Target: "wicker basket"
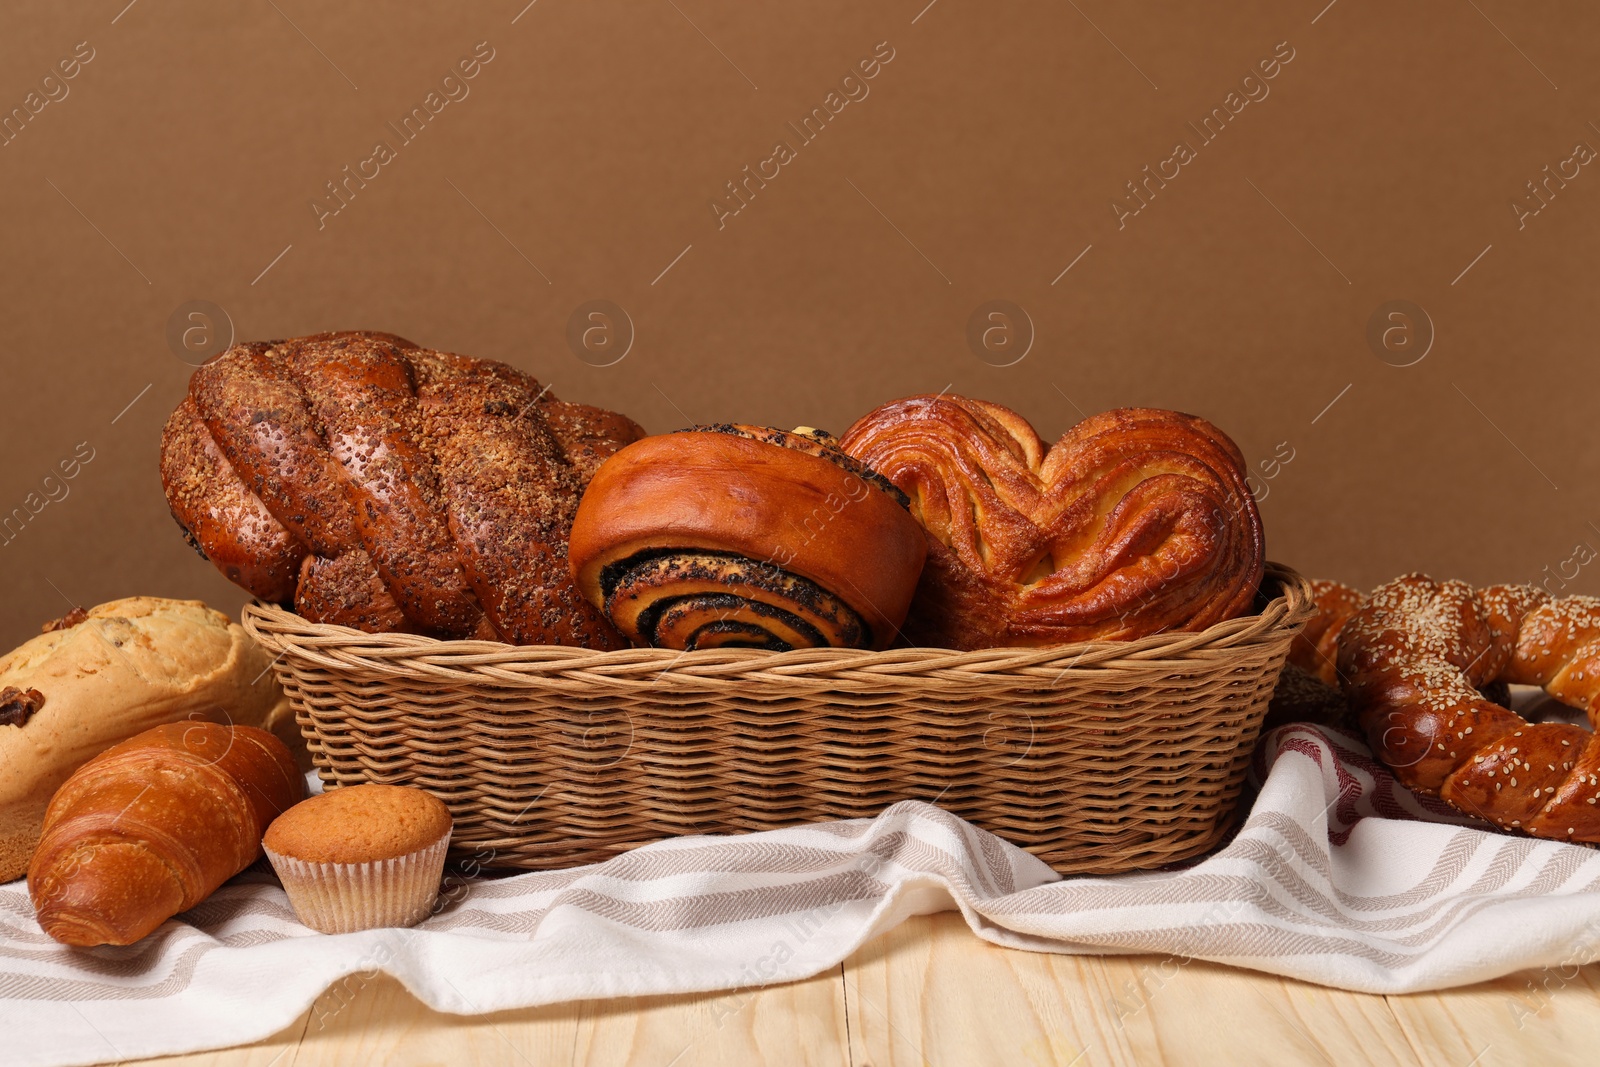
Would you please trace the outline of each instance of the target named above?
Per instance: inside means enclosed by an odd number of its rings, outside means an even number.
[[[425,787],[449,805],[455,819],[451,856],[486,867],[551,868],[594,862],[668,835],[763,830],[813,820],[872,816],[899,799],[926,799],[1031,851],[1062,873],[1102,873],[1158,867],[1205,852],[1227,832],[1247,762],[1290,642],[1313,612],[1307,582],[1292,570],[1269,564],[1258,612],[1196,632],[1043,648],[958,652],[938,649],[761,651],[632,649],[612,652],[375,634],[313,623],[280,608],[254,603],[245,608],[244,625],[271,653],[325,784],[394,783]]]

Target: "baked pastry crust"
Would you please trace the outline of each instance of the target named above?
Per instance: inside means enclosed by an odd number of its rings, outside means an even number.
[[[190,541],[232,580],[264,600],[288,604],[309,619],[375,632],[408,631],[437,636],[617,648],[623,640],[573,589],[564,559],[566,535],[586,480],[606,457],[644,432],[624,415],[558,400],[529,375],[501,363],[423,349],[390,333],[348,332],[234,346],[193,374],[189,394],[170,418],[163,438],[162,475],[171,510]]]
[[[1001,405],[956,396],[915,396],[884,405],[857,421],[841,439],[842,447],[905,490],[928,536],[928,561],[904,629],[912,643],[965,649],[1137,637],[1165,630],[1198,630],[1250,610],[1264,570],[1264,543],[1260,520],[1238,448],[1218,428],[1195,416],[1156,409],[1122,408],[1083,420],[1049,449],[1024,418]]]
[[[1458,809],[1503,827],[1542,837],[1600,843],[1600,739],[1590,730],[1563,723],[1530,723],[1480,691],[1495,683],[1539,686],[1557,700],[1586,712],[1592,726],[1600,724],[1600,598],[1580,596],[1557,598],[1532,585],[1498,585],[1479,590],[1467,583],[1411,574],[1380,586],[1345,626],[1339,640],[1338,664],[1347,695],[1377,756],[1410,788],[1436,795]]]
[[[428,848],[452,830],[452,819],[447,807],[429,792],[412,787],[368,783],[331,789],[301,802],[275,818],[263,836],[263,845],[274,853],[308,863],[360,864],[391,860]]]
[[[897,490],[839,450],[829,434],[737,426],[717,426],[649,438],[624,448],[598,471],[579,507],[570,542],[571,566],[580,591],[632,639],[671,648],[744,647],[887,647],[896,637],[924,558],[924,538]]]
[[[287,743],[302,748],[290,705],[271,672],[271,659],[235,621],[197,601],[134,596],[92,607],[74,624],[43,633],[0,658],[0,687],[39,692],[43,703],[22,725],[0,725],[0,882],[22,876],[37,844],[44,813],[52,795],[77,768],[107,748],[156,725],[193,719],[267,727]]]
[[[1339,582],[1314,578],[1310,584],[1317,611],[1292,641],[1287,661],[1329,687],[1338,687],[1337,659],[1338,639],[1349,619],[1364,605],[1366,598],[1359,590]]]
[[[81,946],[132,944],[178,912],[194,907],[260,855],[262,835],[274,818],[304,796],[305,784],[288,749],[273,735],[253,727],[196,722],[160,725],[109,748],[75,772],[54,795],[46,812],[42,839],[28,869],[29,891],[41,928],[56,941]]]

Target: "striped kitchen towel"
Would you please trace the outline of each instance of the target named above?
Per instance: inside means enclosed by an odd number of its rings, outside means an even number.
[[[271,873],[256,867],[135,946],[81,951],[57,946],[38,929],[22,882],[0,887],[0,1016],[9,1064],[77,1064],[199,1050],[259,1040],[286,1026],[338,980],[387,971],[434,1009],[478,1013],[575,999],[730,989],[803,978],[836,966],[863,943],[913,915],[958,908],[977,935],[1000,945],[1062,953],[1148,953],[1211,960],[1354,990],[1398,993],[1474,982],[1522,969],[1600,960],[1600,853],[1588,847],[1502,835],[1399,787],[1356,738],[1327,729],[1290,725],[1264,739],[1254,772],[1259,789],[1247,821],[1225,848],[1181,870],[1062,880],[1033,856],[926,803],[901,802],[869,820],[814,824],[747,836],[673,838],[588,868],[448,884],[436,914],[416,928],[325,937],[298,925]]]

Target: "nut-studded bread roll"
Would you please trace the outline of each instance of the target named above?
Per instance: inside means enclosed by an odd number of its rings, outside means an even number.
[[[271,659],[236,622],[199,602],[134,596],[75,612],[0,659],[0,880],[10,881],[24,874],[38,840],[45,809],[55,791],[79,766],[111,746],[156,725],[190,719],[268,727],[287,740],[298,738],[291,710],[270,669]]]

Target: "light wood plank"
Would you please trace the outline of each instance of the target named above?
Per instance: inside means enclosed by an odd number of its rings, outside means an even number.
[[[1416,1065],[1420,1059],[1383,996],[1353,993],[1201,961],[1189,961],[1167,989],[1151,999],[1151,1024],[1163,1063],[1178,1065],[1219,1063],[1278,1065],[1292,1063]],[[1130,970],[1140,966],[1140,957],[1107,959],[1108,967]],[[1142,958],[1159,964],[1160,957]]]
[[[847,1055],[843,990],[838,969],[804,982],[716,995],[690,995],[596,1001],[462,1017],[431,1011],[386,975],[367,980],[356,975],[325,993],[305,1016],[278,1038],[257,1046],[147,1061],[153,1067],[345,1067],[353,1063],[484,1065],[560,1063],[598,1067],[692,1067],[762,1067],[769,1064],[844,1067]],[[282,1054],[298,1043],[292,1055]]]
[[[680,996],[585,1004],[573,1062],[600,1067],[611,1064],[644,1067],[705,1065],[734,1067],[795,1064],[807,1067],[847,1067],[845,1000],[840,971],[834,969],[803,982],[718,995]]]
[[[1462,989],[1389,997],[1391,1007],[1428,1067],[1507,1067],[1531,1063],[1593,1062],[1600,1057],[1600,963],[1580,967],[1571,966],[1523,972]]]
[[[329,991],[291,1027],[254,1046],[150,1061],[163,1067],[329,1067],[351,1063],[444,1064],[729,1065],[797,1064],[864,1067],[1096,1064],[1183,1065],[1191,1064],[1386,1063],[1450,1067],[1569,1062],[1600,1049],[1600,964],[1516,975],[1466,989],[1388,998],[1347,993],[1210,964],[1159,957],[1081,957],[1010,951],[972,937],[959,915],[949,913],[912,920],[860,950],[840,969],[794,985],[728,993],[589,1002],[468,1017],[432,1013],[390,979],[354,980]]]
[[[312,1012],[308,1010],[289,1025],[267,1039],[251,1045],[189,1054],[136,1061],[150,1067],[291,1067],[294,1061],[294,1054],[310,1021]]]
[[[1381,1062],[1411,1064],[1419,1062],[1384,998],[1346,993],[1199,962],[1159,957],[1081,957],[1005,950],[975,940],[958,914],[949,913],[915,919],[865,947],[845,964],[854,1063],[885,1067],[922,1064],[1161,1064],[1325,1062],[1360,1063],[1375,1055]]]
[[[1017,979],[1017,973],[990,954],[991,947],[972,936],[958,915],[916,917],[864,946],[844,963],[844,982],[848,1004],[852,1063],[874,1067],[964,1064],[1048,1065],[1086,1062],[1084,1051],[1103,1045],[1107,1035],[1103,1006],[1107,992],[1097,958],[1062,957],[1073,973],[1063,980],[1074,990],[1071,997],[1057,996],[1048,988],[1031,988]],[[997,950],[1004,956],[1033,956]]]

